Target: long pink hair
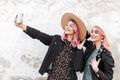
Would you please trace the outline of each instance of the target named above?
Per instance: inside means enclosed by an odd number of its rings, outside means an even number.
[[[103,41],[103,45],[107,50],[111,52],[111,50],[107,37],[102,29],[98,26],[94,26],[104,38]]]
[[[76,25],[73,26],[74,33],[71,43],[72,47],[75,47],[73,48],[77,47],[77,46],[79,43],[80,42],[78,36],[78,27],[76,23],[73,19],[68,20],[71,21],[75,23]],[[61,37],[62,41],[66,40],[67,39],[67,35],[64,33]]]

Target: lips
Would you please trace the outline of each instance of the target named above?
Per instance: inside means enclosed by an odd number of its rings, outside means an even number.
[[[91,39],[95,39],[96,37],[95,36],[91,36]]]
[[[64,31],[71,31],[68,29],[66,30]]]

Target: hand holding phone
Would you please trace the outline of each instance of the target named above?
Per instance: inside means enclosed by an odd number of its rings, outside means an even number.
[[[28,27],[21,22],[23,22],[22,17],[23,19],[23,14],[19,13],[21,14],[16,15],[15,22],[14,20],[15,26],[16,26],[24,30],[25,32],[27,28]]]

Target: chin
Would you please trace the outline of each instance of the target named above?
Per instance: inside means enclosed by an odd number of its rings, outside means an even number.
[[[96,40],[95,39],[91,39],[92,42],[96,42]]]
[[[73,33],[66,32],[65,34],[70,35],[68,34],[72,34]]]

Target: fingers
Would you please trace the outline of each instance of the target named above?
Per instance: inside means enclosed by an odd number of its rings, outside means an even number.
[[[86,39],[77,45],[78,49],[82,49],[86,40]]]
[[[99,58],[97,62],[99,63],[101,60],[101,58]]]
[[[18,14],[17,16],[16,14],[14,21],[15,26],[20,27],[23,25],[20,23],[15,22],[17,21]]]
[[[88,63],[91,64],[95,63],[99,64],[101,60],[101,59],[100,57],[97,61],[95,56],[94,58],[93,56],[93,59]]]
[[[18,15],[16,15],[14,21],[15,25],[16,24],[16,20]]]
[[[84,44],[86,40],[85,38],[80,44],[84,45]]]
[[[96,60],[96,56],[92,59]]]
[[[97,61],[96,56],[91,60],[94,60],[98,62],[100,62],[101,58],[100,57]]]
[[[96,57],[97,56],[93,57],[93,58],[89,63],[94,71],[97,72],[99,70],[98,66],[101,59],[99,58],[97,62]]]
[[[18,15],[16,15],[14,21],[15,26],[16,26],[20,25],[16,23],[16,20]]]
[[[96,57],[93,57],[93,60],[92,58],[91,62],[96,61]]]

